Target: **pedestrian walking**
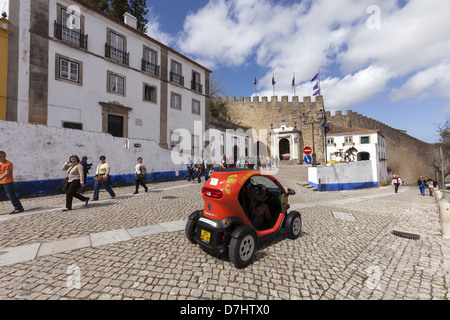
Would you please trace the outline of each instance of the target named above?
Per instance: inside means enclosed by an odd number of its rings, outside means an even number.
[[[435,187],[434,188],[434,183],[432,179],[428,179],[427,182],[427,186],[429,190],[429,195],[432,196],[433,196]]]
[[[115,198],[115,194],[111,187],[110,182],[110,165],[106,162],[106,158],[103,154],[99,159],[100,159],[100,163],[97,167],[96,171],[96,175],[94,181],[94,190],[93,201],[97,201],[99,197],[99,192],[100,186],[103,186],[108,193],[110,194],[111,198]]]
[[[395,173],[392,181],[393,186],[394,184],[395,189],[395,193],[397,193],[400,185],[402,184],[402,182],[401,178],[397,175]]]
[[[144,166],[142,157],[137,158],[137,165],[135,166],[135,170],[134,174],[135,178],[135,187],[136,185],[135,192],[132,194],[138,194],[139,185],[142,185],[144,188],[146,193],[148,191],[148,187],[145,184],[145,180],[147,175],[147,171],[145,166]]]
[[[197,162],[195,165],[195,168],[197,172],[197,179],[198,183],[201,183],[201,177],[204,172],[205,167],[205,163],[203,159],[199,158],[198,157]]]
[[[193,172],[194,166],[193,162],[190,157],[188,157],[188,161],[186,165],[188,177],[188,181],[190,181],[194,179],[193,176]]]
[[[84,202],[87,207],[90,198],[85,197],[78,193],[79,188],[85,186],[84,170],[82,165],[79,163],[79,159],[77,155],[72,155],[67,162],[63,165],[62,170],[68,172],[68,177],[66,190],[66,205],[63,211],[67,211],[72,210],[72,203],[74,197]]]
[[[4,188],[7,196],[10,200],[14,208],[14,210],[9,214],[15,214],[25,211],[19,199],[14,190],[13,166],[13,163],[6,159],[6,154],[4,151],[0,151],[0,183]]]
[[[422,176],[419,176],[419,178],[417,182],[417,184],[419,188],[420,194],[423,196],[425,196],[425,181]]]
[[[79,193],[81,194],[85,193],[85,187],[87,184],[87,178],[90,168],[91,170],[92,164],[93,163],[88,164],[87,162],[88,158],[87,156],[82,156],[82,159],[80,163],[83,167],[84,175],[84,180],[85,186],[80,188]]]

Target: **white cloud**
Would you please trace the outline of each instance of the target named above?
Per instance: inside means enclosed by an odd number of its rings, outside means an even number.
[[[418,72],[407,81],[404,85],[397,89],[393,89],[389,98],[393,101],[407,100],[417,98],[421,100],[432,97],[443,97],[450,101],[450,92],[448,88],[450,88],[450,61],[448,58],[438,65],[429,68],[422,71]],[[450,113],[450,102],[445,112]]]
[[[172,46],[176,41],[175,37],[169,34],[162,31],[161,32],[160,26],[159,17],[154,11],[153,7],[149,7],[149,11],[147,19],[148,19],[146,35],[168,46]]]
[[[447,75],[437,78],[434,68],[446,59],[450,50],[450,38],[448,34],[450,27],[450,2],[446,0],[409,0],[403,7],[398,7],[398,0],[379,0],[374,3],[380,8],[380,29],[369,29],[366,23],[371,16],[366,10],[374,4],[373,0],[305,0],[297,3],[279,2],[271,0],[211,0],[205,7],[187,16],[183,32],[177,42],[179,48],[210,68],[225,66],[239,67],[254,62],[268,71],[260,80],[259,94],[269,96],[273,94],[271,83],[272,74],[276,74],[276,95],[293,95],[290,83],[294,71],[298,85],[296,89],[299,96],[312,94],[312,85],[308,81],[320,69],[322,73],[322,91],[330,108],[340,108],[366,101],[376,94],[384,91],[389,80],[417,74],[401,88],[393,91],[391,97],[396,100],[437,92],[450,99],[445,88],[448,83]]]

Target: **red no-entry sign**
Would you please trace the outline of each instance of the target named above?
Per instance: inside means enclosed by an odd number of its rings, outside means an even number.
[[[304,152],[307,156],[308,155],[312,153],[312,151],[311,147],[308,146],[304,148]]]

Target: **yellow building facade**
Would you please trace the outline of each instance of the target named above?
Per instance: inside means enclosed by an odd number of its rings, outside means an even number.
[[[12,33],[9,29],[9,21],[0,17],[0,120],[6,120],[7,91],[7,83],[8,61],[8,47],[9,35]]]

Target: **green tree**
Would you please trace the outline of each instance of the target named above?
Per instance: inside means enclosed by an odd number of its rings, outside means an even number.
[[[145,33],[147,30],[148,18],[147,20],[145,16],[148,14],[149,11],[145,0],[129,0],[129,10],[128,12],[132,15],[137,18],[137,28],[140,32]]]
[[[446,120],[441,124],[437,126],[437,131],[440,137],[439,142],[435,144],[435,145],[443,149],[444,163],[444,176],[446,177],[450,175],[450,116],[447,116]],[[440,154],[436,154],[430,159],[438,179],[441,183],[442,169],[442,160]]]
[[[107,10],[107,13],[112,17],[118,20],[123,22],[124,20],[123,14],[124,15],[127,11],[128,13],[130,6],[129,8],[128,0],[109,0],[109,6]]]
[[[87,3],[104,12],[107,12],[109,5],[109,0],[85,0]]]
[[[209,94],[210,106],[210,111],[212,116],[225,120],[228,120],[228,115],[226,103],[222,101],[221,97],[225,97],[225,89],[220,80],[211,75],[210,80],[210,90]]]

